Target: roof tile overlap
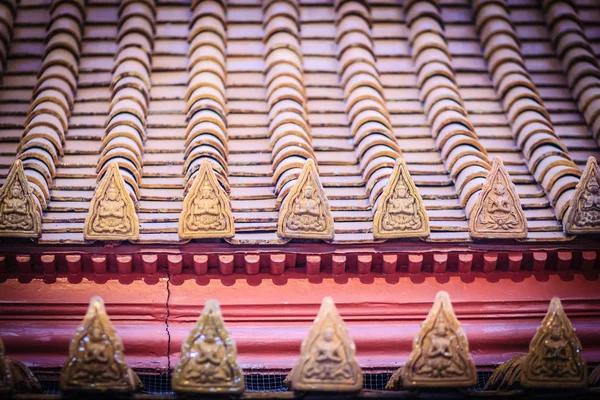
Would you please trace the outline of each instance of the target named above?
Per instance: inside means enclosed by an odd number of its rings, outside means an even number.
[[[236,232],[230,243],[278,243],[276,232],[278,209],[276,185],[282,200],[307,158],[314,158],[335,219],[335,243],[372,241],[372,210],[400,151],[424,202],[432,226],[429,241],[470,241],[465,208],[472,208],[486,164],[477,153],[501,157],[519,195],[529,228],[527,241],[567,240],[553,211],[564,210],[587,158],[600,152],[573,98],[587,92],[586,104],[593,102],[593,75],[583,74],[571,89],[558,59],[572,53],[568,67],[587,58],[578,50],[553,48],[551,27],[546,28],[544,12],[534,1],[508,1],[508,18],[494,18],[478,32],[469,4],[463,1],[443,1],[408,26],[403,4],[383,1],[355,2],[284,2],[279,11],[258,1],[230,1],[223,7],[220,2],[159,1],[151,14],[139,16],[142,29],[130,31],[119,40],[119,1],[87,1],[75,76],[67,65],[52,64],[35,78],[43,63],[47,30],[76,37],[72,17],[62,25],[51,19],[50,9],[38,3],[16,7],[12,39],[0,92],[0,175],[5,176],[14,159],[29,109],[44,112],[30,146],[37,153],[29,159],[28,177],[39,198],[48,199],[39,243],[83,242],[83,223],[95,185],[96,171],[105,144],[119,137],[108,160],[119,160],[124,179],[130,169],[129,183],[139,185],[140,242],[179,242],[176,227],[186,188],[193,180],[193,160],[210,159],[221,184],[229,187]],[[592,54],[600,52],[593,7],[579,0],[575,9]],[[485,59],[479,36],[486,42],[498,32],[518,45],[500,46]],[[414,57],[416,30],[442,37]],[[135,65],[135,74],[112,80],[117,53],[120,64]],[[279,14],[287,25],[265,39],[268,21]],[[112,120],[118,128],[110,136],[104,133],[111,110],[120,110]],[[552,27],[568,23],[574,33],[571,12]],[[69,51],[74,42],[69,38],[54,50]],[[417,68],[435,62],[434,54],[445,54],[433,69]],[[513,138],[512,120],[518,121],[519,135]],[[290,138],[283,133],[291,126],[299,133]],[[434,139],[431,126],[443,128]],[[61,119],[71,114],[66,131]],[[276,137],[268,128],[279,123]],[[32,145],[42,136],[45,144]],[[157,21],[148,29],[149,18]]]

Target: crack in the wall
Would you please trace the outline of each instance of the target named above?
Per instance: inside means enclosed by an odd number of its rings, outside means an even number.
[[[171,370],[171,363],[170,359],[171,353],[171,338],[169,328],[169,315],[170,317],[169,302],[171,293],[170,292],[170,285],[169,287],[171,276],[167,270],[167,277],[166,286],[167,296],[165,305],[166,309],[165,328],[167,336],[167,375],[169,375]]]

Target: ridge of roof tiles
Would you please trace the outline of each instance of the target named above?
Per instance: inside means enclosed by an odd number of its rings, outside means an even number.
[[[353,141],[353,145],[359,161],[359,168],[366,186],[366,192],[374,211],[376,202],[388,181],[395,165],[396,159],[402,156],[401,150],[394,136],[393,129],[386,106],[384,90],[380,80],[371,34],[371,19],[369,6],[365,0],[335,0],[336,16],[336,36],[338,71],[342,88]]]
[[[572,160],[566,147],[554,131],[550,116],[535,84],[531,79],[523,58],[518,38],[511,22],[508,9],[503,0],[474,0],[472,4],[476,27],[479,31],[484,54],[497,94],[502,100],[504,109],[508,117],[513,135],[528,162],[528,167],[538,183],[543,187],[555,210],[558,219],[562,221],[581,173],[580,169]]]
[[[4,0],[0,2],[0,79],[4,72],[4,67],[11,40],[16,10],[16,0]]]
[[[46,209],[50,198],[50,191],[60,157],[64,156],[65,133],[68,129],[68,122],[77,88],[79,58],[85,14],[83,1],[53,0],[50,9],[50,20],[47,27],[45,48],[43,54],[43,60],[39,70],[31,104],[24,125],[24,130],[17,150],[18,158],[22,160],[25,174],[30,182],[42,209]]]
[[[146,138],[146,122],[151,84],[151,56],[154,43],[155,23],[155,5],[153,0],[138,1],[134,0],[124,0],[120,3],[117,39],[117,50],[115,54],[111,85],[111,98],[101,150],[101,155],[97,167],[97,182],[101,180],[113,161],[117,161],[124,181],[136,200],[140,198],[139,188],[142,176],[144,145]]]
[[[266,90],[268,125],[273,175],[273,180],[278,203],[283,201],[297,181],[306,160],[311,159],[316,161],[312,143],[311,130],[307,115],[306,106],[307,101],[303,73],[303,58],[300,40],[299,7],[296,0],[266,0],[263,5],[264,15],[263,27],[264,31],[264,75]]]
[[[302,62],[298,68],[286,68],[281,83],[291,98],[273,103],[274,116],[286,109],[308,123],[309,142],[335,221],[335,243],[373,243],[373,209],[379,189],[387,180],[386,156],[370,158],[378,168],[369,177],[362,168],[372,153],[363,153],[363,143],[377,152],[399,150],[423,199],[431,225],[430,242],[470,242],[464,199],[467,192],[455,179],[449,157],[453,135],[445,144],[433,138],[428,105],[420,96],[416,57],[409,43],[415,22],[409,27],[404,1],[372,0],[364,2],[298,1],[280,16],[289,31],[275,37],[283,42],[264,41],[270,5],[258,0],[203,1],[171,0],[156,2],[152,52],[147,52],[149,85],[133,85],[120,88],[146,106],[145,138],[130,157],[140,160],[138,191],[140,243],[180,243],[177,228],[186,188],[191,182],[197,162],[209,157],[221,185],[228,183],[236,234],[228,243],[282,243],[276,233],[279,202],[288,186],[282,180],[273,182],[274,150],[270,131],[269,84],[276,76],[266,78],[267,46],[297,46]],[[83,226],[97,182],[97,171],[109,113],[115,106],[113,73],[119,41],[119,4],[117,0],[87,0],[75,81],[70,71],[45,78],[67,101],[71,115],[62,146],[64,155],[52,161],[56,173],[47,200],[39,187],[36,194],[46,202],[39,244],[83,244]],[[503,104],[486,63],[469,0],[440,0],[437,4],[438,18],[459,98],[479,142],[490,158],[501,157],[518,193],[528,224],[527,241],[570,241],[557,217],[565,196],[558,192],[577,180],[575,169],[552,184],[547,180],[538,183],[531,159],[513,135]],[[551,28],[572,20],[572,14],[547,24],[544,11],[537,0],[507,0],[509,24],[520,47],[521,64],[544,107],[555,135],[539,148],[555,151],[556,161],[570,163],[548,171],[548,180],[565,169],[582,168],[589,156],[600,157],[598,144],[576,102],[583,95],[571,89],[559,62],[568,53],[553,46]],[[49,0],[34,0],[17,4],[0,90],[0,182],[4,181],[10,166],[14,163],[31,104],[39,91],[37,74],[42,68],[52,11]],[[593,56],[600,56],[600,12],[590,0],[571,0]],[[349,117],[362,108],[392,124],[389,140],[371,133],[359,143]],[[348,77],[356,76],[354,87],[342,79],[340,46],[351,37],[356,46],[372,54],[373,68],[367,71],[369,62],[357,63],[365,71],[349,70]],[[201,113],[226,127],[224,134],[197,136],[199,130],[186,132],[192,118]],[[216,87],[221,84],[201,68],[223,77],[224,89],[192,94],[187,91],[209,80]],[[210,46],[210,56],[191,68],[192,46]],[[594,84],[592,73],[577,78],[575,88],[588,96]],[[281,147],[281,155],[291,155],[304,148],[298,136]],[[359,30],[345,32],[337,24],[342,15],[360,23]],[[192,15],[207,6],[218,24],[200,28],[207,20]],[[365,92],[369,93],[355,110],[346,107]],[[222,64],[209,64],[208,58],[223,56]],[[284,179],[294,176],[294,168],[286,170]],[[200,21],[197,34],[193,35],[193,22]],[[138,122],[126,112],[125,122]],[[541,114],[526,113],[525,121]],[[565,147],[574,164],[567,161]],[[380,94],[384,107],[377,106]]]
[[[465,213],[468,218],[478,198],[490,168],[490,164],[485,147],[481,144],[464,106],[456,80],[449,49],[446,43],[442,17],[436,0],[409,0],[404,3],[407,24],[410,30],[409,43],[412,48],[412,57],[415,65],[420,96],[436,145],[441,151],[445,165],[455,183],[461,206],[465,208]]]
[[[563,70],[567,75],[567,81],[573,96],[591,131],[594,138],[600,143],[600,69],[598,60],[594,54],[584,30],[582,22],[577,13],[575,4],[569,0],[544,0],[543,5],[545,17],[551,33],[552,42]]]
[[[189,79],[186,96],[187,103],[186,110],[188,122],[186,130],[184,172],[187,190],[190,186],[204,159],[209,160],[218,180],[228,193],[230,189],[228,179],[229,172],[227,163],[228,151],[226,88],[227,60],[226,6],[222,0],[209,0],[205,1],[195,1],[191,3],[192,16],[190,23],[188,62]]]

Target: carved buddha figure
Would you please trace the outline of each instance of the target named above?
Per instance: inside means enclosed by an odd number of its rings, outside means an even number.
[[[388,201],[387,213],[383,219],[384,228],[387,230],[393,230],[398,229],[402,230],[411,229],[419,229],[422,224],[417,211],[416,202],[415,198],[410,194],[408,188],[404,182],[400,180],[397,185],[392,196]]]
[[[314,346],[312,357],[312,362],[307,363],[308,367],[305,372],[306,379],[329,380],[335,380],[340,378],[349,379],[352,377],[352,367],[347,361],[343,346],[340,340],[336,336],[333,326],[327,326],[323,331]]]
[[[199,193],[193,201],[192,206],[192,211],[188,217],[188,227],[192,230],[224,229],[225,221],[220,208],[218,198],[207,179],[203,183],[199,191]]]
[[[539,359],[532,370],[534,374],[543,375],[549,377],[557,377],[578,376],[578,371],[577,366],[573,358],[572,350],[567,339],[565,337],[563,329],[558,320],[554,320],[545,339],[542,343],[543,345],[538,354]]]
[[[287,222],[288,228],[292,230],[312,230],[321,231],[326,229],[326,221],[321,200],[310,182],[308,182],[298,197],[294,201],[292,207],[292,216]]]
[[[19,182],[17,180],[2,202],[0,208],[0,225],[2,228],[13,229],[31,229],[32,221],[28,214],[27,205],[27,198]]]
[[[119,380],[121,377],[121,372],[114,358],[114,346],[105,334],[99,318],[96,316],[88,326],[86,334],[81,338],[79,348],[80,356],[79,354],[80,363],[79,367],[73,376],[73,380],[89,383],[107,383]]]
[[[455,340],[455,336],[441,315],[440,318],[423,342],[422,357],[422,362],[417,364],[414,372],[419,375],[424,375],[432,378],[458,376],[462,375],[465,371],[464,366],[460,364],[461,356],[455,353],[453,343]]]
[[[223,342],[213,326],[207,326],[204,332],[195,341],[189,353],[189,361],[183,370],[183,375],[187,380],[194,381],[201,384],[228,382],[233,379],[233,372],[227,363],[226,350]]]
[[[581,211],[577,216],[576,224],[582,226],[596,226],[600,225],[600,187],[596,178],[594,176],[586,186],[582,194],[579,206]]]
[[[93,231],[101,233],[126,233],[130,231],[131,227],[131,223],[129,219],[126,215],[126,203],[121,197],[118,189],[114,182],[111,182],[103,197],[99,202],[97,215],[93,223]]]
[[[504,184],[499,181],[495,186],[493,191],[487,197],[483,211],[480,215],[480,222],[491,227],[493,229],[501,229],[508,230],[519,225],[518,217],[511,204],[512,203],[511,198]]]

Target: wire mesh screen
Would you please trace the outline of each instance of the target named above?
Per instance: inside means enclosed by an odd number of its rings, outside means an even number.
[[[245,375],[246,392],[283,392],[288,391],[283,382],[286,376],[283,374],[268,374],[253,373]],[[149,394],[172,394],[170,375],[169,371],[139,371],[138,375],[144,386],[142,393]],[[365,373],[363,377],[363,389],[368,390],[384,390],[385,386],[392,374],[393,373]],[[50,378],[46,376],[40,382],[46,394],[60,394],[58,376]],[[478,374],[478,383],[471,390],[478,391],[482,390],[493,373],[490,371],[480,371]]]

